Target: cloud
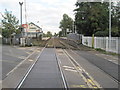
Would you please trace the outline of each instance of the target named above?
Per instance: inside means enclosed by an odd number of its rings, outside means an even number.
[[[48,30],[54,32],[52,33],[57,32],[60,30],[59,27],[59,23],[61,20],[64,13],[68,14],[68,15],[74,19],[74,15],[72,14],[74,14],[73,10],[75,9],[75,6],[74,6],[76,2],[76,0],[26,0],[27,4],[26,2],[27,10],[27,21],[29,22],[33,22],[38,25],[42,26],[44,32],[47,32]],[[1,7],[0,7],[0,11],[4,12],[4,10],[5,8],[11,11],[12,11],[13,14],[18,18],[20,17],[19,12],[20,14],[20,7],[18,3],[20,1],[22,0],[20,0],[0,0],[0,6],[3,6]],[[24,9],[24,4],[23,6],[23,21],[25,24],[25,19],[24,21],[25,16]],[[39,23],[36,22],[39,21]],[[25,1],[23,0],[21,1]]]

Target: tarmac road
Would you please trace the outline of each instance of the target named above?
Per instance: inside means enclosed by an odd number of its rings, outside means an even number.
[[[28,75],[25,80],[22,84],[21,88],[64,88],[64,85],[62,75],[61,75],[58,63],[58,61],[60,61],[62,70],[65,77],[65,79],[67,83],[70,88],[89,88],[87,84],[86,86],[86,79],[84,79],[86,73],[87,77],[86,75],[88,82],[90,80],[94,81],[93,85],[96,81],[102,88],[108,88],[108,90],[113,88],[113,90],[117,90],[115,89],[118,88],[118,82],[115,80],[118,80],[118,64],[112,62],[96,55],[96,54],[90,52],[89,50],[87,51],[82,50],[78,51],[79,50],[61,49],[60,51],[54,48],[50,48],[51,46],[53,47],[52,43],[54,41],[50,40],[52,41],[50,44],[52,45],[48,48],[45,48],[41,54],[38,60],[33,68]],[[33,51],[34,51],[34,47],[28,48],[12,47],[6,46],[4,47],[3,58],[4,59],[2,63],[3,63],[4,77],[5,79],[5,75],[11,70],[27,56]],[[78,66],[75,62],[74,64],[73,60],[69,58],[72,57],[79,65]],[[81,71],[78,75],[78,69],[83,70]],[[58,57],[60,60],[57,59],[56,54],[57,52]],[[87,75],[88,76],[92,78],[88,79]],[[81,72],[84,71],[85,72],[83,77],[83,72]],[[67,53],[69,54],[67,57]],[[80,69],[79,67],[80,64]]]
[[[107,60],[104,60],[104,58],[99,57],[95,55],[85,51],[76,51],[77,55],[78,54],[93,64],[101,69],[105,72],[107,73],[117,80],[119,80],[118,77],[118,64],[116,64]]]
[[[85,52],[83,51],[75,51],[67,50],[68,53],[78,62],[80,66],[86,70],[88,74],[89,72],[90,76],[92,76],[95,80],[96,81],[102,86],[100,87],[107,88],[111,88],[109,89],[114,88],[118,88],[118,82],[116,82],[116,80],[110,76],[112,75],[117,78],[118,78],[118,66],[116,65],[113,64],[115,63],[110,62],[107,60],[103,60],[102,58],[98,57],[95,55],[91,54],[86,51]]]
[[[31,53],[34,51],[35,47],[25,47],[11,46],[3,45],[2,48],[2,60],[0,62],[2,62],[2,80],[6,77],[11,70],[15,67],[22,61]]]

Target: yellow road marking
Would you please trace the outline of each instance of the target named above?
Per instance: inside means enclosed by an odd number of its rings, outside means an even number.
[[[68,69],[64,69],[67,71],[78,72],[76,70]]]
[[[62,66],[65,68],[76,69],[74,67],[66,66]]]
[[[34,60],[30,59],[28,60],[32,62]]]
[[[66,50],[64,50],[66,54],[67,57],[67,54],[69,59],[70,57],[69,61],[70,60],[76,69],[76,71],[78,71],[85,81],[90,88],[95,88],[93,89],[101,87],[96,81],[95,82],[93,78],[92,80],[92,77],[85,71],[86,70],[82,68],[74,59],[74,58],[69,55]],[[77,65],[74,64],[70,59],[74,60],[74,61]],[[85,73],[87,75],[85,76],[80,73]],[[86,78],[86,76],[87,76],[87,77]]]
[[[99,87],[92,87],[96,89]]]
[[[76,88],[88,88],[84,86],[86,85],[71,85],[71,87]]]
[[[88,83],[89,81],[92,85],[96,85],[94,83],[91,79],[87,79]]]
[[[31,54],[31,52],[26,52],[27,54]]]

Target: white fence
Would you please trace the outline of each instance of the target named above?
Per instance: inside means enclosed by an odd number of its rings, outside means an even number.
[[[74,33],[70,33],[67,35],[67,39],[71,40],[75,40],[73,41],[81,43],[82,41],[82,35],[80,34]]]
[[[111,37],[111,44],[109,44],[109,38],[107,37],[94,37],[92,40],[92,37],[90,37],[82,36],[82,44],[87,46],[92,47],[92,46],[95,48],[100,48],[107,51],[116,53],[120,53],[119,49],[120,51],[120,37]],[[93,41],[93,45],[92,44]]]

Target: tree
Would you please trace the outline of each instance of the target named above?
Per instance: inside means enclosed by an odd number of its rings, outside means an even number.
[[[15,33],[19,32],[18,31],[18,26],[19,20],[13,15],[11,14],[13,13],[11,13],[6,10],[5,11],[4,15],[1,16],[3,17],[2,24],[2,36],[6,38],[10,38],[11,39],[12,38],[12,34]],[[10,43],[11,45],[11,42]]]
[[[59,31],[59,37],[63,36],[62,35],[62,31]]]
[[[113,19],[112,24],[114,32],[113,34],[116,34],[116,36],[120,37],[120,1],[118,1],[116,6],[113,6],[113,10],[112,8],[113,14],[112,12],[113,16],[112,14],[112,21]]]
[[[49,30],[46,35],[48,37],[52,37],[52,34]]]
[[[54,33],[54,36],[57,37],[59,35],[56,33]]]
[[[74,10],[75,12],[75,24],[77,28],[77,32],[80,34],[89,35],[87,36],[92,36],[93,33],[94,35],[97,31],[101,31],[101,30],[103,31],[107,29],[108,27],[108,3],[94,2],[82,2],[80,3],[76,3],[76,7],[78,7]]]
[[[118,33],[120,38],[120,0],[117,5],[118,7],[118,12],[117,12],[118,14],[117,19],[118,17],[117,21],[118,19],[118,25],[117,23],[118,29]]]
[[[92,34],[95,34],[95,36],[108,36],[109,34],[109,29],[108,31],[109,25],[109,3],[107,2],[83,2],[79,3],[76,3],[76,7],[78,7],[74,10],[75,14],[75,23],[77,31],[79,34],[83,34],[88,36],[92,36]],[[112,4],[112,36],[120,36],[120,22],[119,24],[120,20],[120,3],[119,1],[117,5],[113,3]]]
[[[70,33],[71,32],[73,28],[73,22],[72,18],[71,18],[66,14],[64,14],[63,17],[63,19],[61,20],[59,28],[63,29],[62,30],[63,35],[66,36],[67,35],[67,31],[68,29]]]

